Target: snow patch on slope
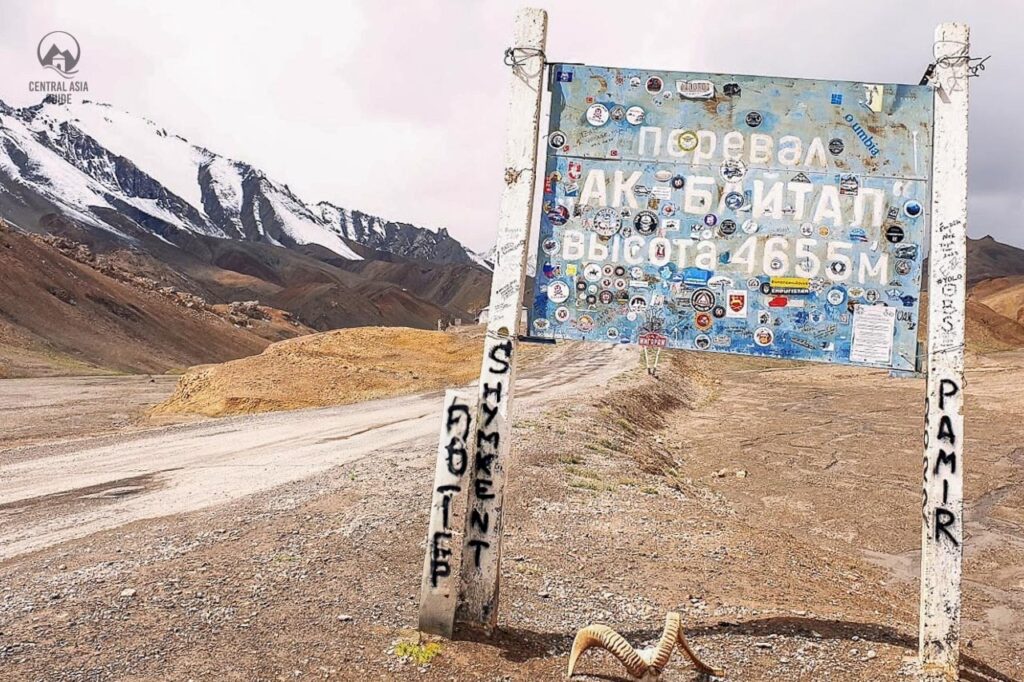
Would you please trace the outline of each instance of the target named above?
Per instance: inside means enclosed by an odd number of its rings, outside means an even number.
[[[113,153],[129,159],[141,170],[203,214],[203,205],[198,177],[200,165],[212,159],[212,154],[192,145],[182,138],[170,134],[147,119],[97,103],[85,101],[68,105],[44,104],[40,115],[44,121],[49,120],[71,123]]]
[[[318,244],[349,260],[362,260],[361,256],[356,253],[334,232],[326,230],[324,226],[314,221],[312,216],[307,216],[304,207],[298,205],[288,197],[275,193],[268,193],[267,197],[276,215],[281,221],[283,231],[291,237],[297,244]]]

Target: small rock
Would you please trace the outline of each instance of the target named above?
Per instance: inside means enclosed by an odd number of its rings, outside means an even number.
[[[735,472],[735,476],[742,479],[747,477],[748,473],[744,470],[736,470]]]
[[[874,650],[868,650],[865,657],[868,660],[873,659],[877,656],[877,652]]]
[[[135,596],[137,592],[135,588],[125,588],[120,594],[121,597],[130,598]]]
[[[337,617],[338,621],[345,622],[349,622],[353,620],[353,616],[346,614],[342,614]]]

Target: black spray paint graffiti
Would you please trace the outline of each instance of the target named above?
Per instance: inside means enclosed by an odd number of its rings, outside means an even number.
[[[430,577],[432,587],[437,588],[440,579],[451,576],[451,542],[453,535],[451,530],[452,504],[455,495],[461,491],[461,478],[467,470],[468,458],[467,442],[470,434],[471,414],[467,404],[452,403],[447,410],[445,419],[446,439],[445,451],[447,471],[455,481],[438,485],[435,489],[435,501],[440,495],[441,507],[441,520],[440,529],[435,531],[430,539]]]
[[[488,538],[493,528],[491,513],[488,507],[496,497],[492,489],[494,482],[494,465],[499,455],[501,440],[498,418],[500,407],[505,399],[511,370],[512,340],[507,340],[492,347],[488,354],[489,363],[486,377],[482,379],[481,394],[481,411],[478,418],[474,467],[473,503],[466,530],[466,548],[472,548],[475,567],[480,568],[482,553],[492,546]]]
[[[923,476],[924,480],[922,512],[926,524],[933,527],[932,539],[937,543],[944,538],[955,546],[959,546],[959,541],[954,532],[954,525],[957,520],[956,513],[941,505],[949,505],[950,483],[948,476],[957,474],[957,456],[956,452],[957,438],[950,410],[955,409],[959,404],[959,399],[953,400],[960,393],[960,388],[956,381],[944,378],[940,380],[938,389],[939,419],[934,436],[937,443],[937,454],[933,464],[929,458],[929,447],[932,436],[932,427],[929,401],[926,397],[925,452]],[[942,482],[941,501],[935,500],[934,519],[929,519],[929,500],[928,491],[929,475]]]

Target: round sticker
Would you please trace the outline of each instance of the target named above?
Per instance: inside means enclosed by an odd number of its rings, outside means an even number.
[[[769,327],[763,326],[757,328],[754,333],[754,340],[757,345],[763,347],[769,346],[773,342],[774,334],[772,330]]]
[[[700,312],[695,315],[695,324],[698,329],[705,330],[710,329],[712,325],[712,317],[706,312]]]
[[[670,180],[672,176],[672,172],[666,169],[662,169],[655,172],[654,176],[656,181],[661,182],[666,182]]]
[[[710,347],[711,343],[710,337],[705,334],[700,334],[695,337],[693,342],[695,348],[701,350],[705,350]]]
[[[586,118],[589,124],[599,127],[605,125],[610,118],[608,109],[604,104],[596,103],[589,106],[586,112]]]
[[[921,215],[923,208],[920,202],[913,200],[909,200],[903,204],[903,210],[904,214],[911,218],[915,218]]]
[[[632,125],[641,125],[644,121],[645,113],[644,109],[638,106],[632,106],[626,110],[625,115],[627,122]]]
[[[720,224],[719,229],[720,233],[725,236],[730,236],[735,234],[737,227],[735,221],[730,219],[726,219]]]
[[[712,310],[712,315],[716,318],[720,319],[725,317],[726,312],[724,307],[720,305],[715,305]]]
[[[558,206],[547,212],[547,217],[550,223],[556,226],[560,226],[566,223],[569,217],[569,210],[564,206]]]
[[[586,302],[587,304],[592,306],[592,305],[596,304],[597,300],[596,296],[591,294],[586,297]]]
[[[634,226],[638,234],[646,236],[653,234],[657,230],[658,224],[658,216],[654,212],[645,210],[638,213],[634,220]]]
[[[720,170],[721,177],[727,182],[738,182],[742,179],[746,172],[746,166],[742,161],[735,159],[728,159],[722,163]]]
[[[874,303],[878,301],[880,295],[878,291],[873,289],[867,289],[864,295],[865,300],[870,303]]]
[[[700,240],[709,240],[713,238],[714,234],[711,229],[703,229],[699,234]]]
[[[615,288],[620,291],[625,289],[627,284],[626,280],[622,278],[615,279],[614,286]]]
[[[618,330],[615,328],[608,328],[606,334],[609,339],[614,339],[618,338],[619,334]]]
[[[580,331],[584,332],[588,332],[592,330],[594,326],[594,322],[592,317],[588,315],[581,315],[577,321],[577,327]]]
[[[814,228],[813,223],[806,222],[801,224],[800,229],[801,234],[808,237],[812,235]]]
[[[629,309],[633,311],[640,311],[646,309],[647,305],[646,299],[642,296],[637,295],[631,298],[629,302]]]
[[[903,228],[898,225],[891,225],[885,229],[885,239],[891,243],[898,243],[903,241],[905,235]]]
[[[671,186],[675,189],[682,189],[685,185],[685,180],[684,176],[680,175],[672,176],[671,182]]]
[[[754,291],[758,290],[760,286],[760,282],[758,278],[754,277],[750,277],[746,282],[748,290]]]
[[[752,234],[757,232],[759,226],[755,221],[748,219],[743,223],[742,228],[743,232],[747,234]]]
[[[614,121],[622,121],[625,117],[626,112],[625,108],[620,105],[616,105],[612,107],[609,113],[610,117]]]
[[[730,209],[735,211],[742,207],[744,200],[743,195],[737,192],[730,192],[725,197],[725,205]]]
[[[745,120],[747,125],[751,127],[756,127],[760,126],[763,120],[762,115],[756,111],[752,111],[746,114]]]
[[[554,312],[554,316],[555,320],[561,323],[567,321],[570,316],[570,312],[568,308],[564,306],[559,306]]]
[[[549,255],[553,254],[557,252],[559,248],[559,242],[552,238],[547,238],[542,241],[542,249],[545,253]]]
[[[845,297],[843,290],[836,288],[832,288],[827,292],[826,297],[827,302],[834,306],[838,306],[844,301]]]
[[[598,300],[603,304],[608,304],[612,303],[614,297],[611,291],[607,290],[601,290],[598,296]]]
[[[601,267],[595,263],[587,263],[583,269],[583,275],[586,280],[592,282],[599,280],[601,277]]]
[[[609,237],[613,236],[620,228],[620,221],[616,209],[607,207],[598,210],[593,220],[593,229],[599,236]]]
[[[548,285],[547,292],[548,299],[555,303],[563,303],[569,298],[570,292],[570,288],[567,283],[561,280],[557,280],[552,282]]]
[[[643,268],[639,266],[635,266],[630,269],[630,276],[635,280],[639,280],[643,278],[644,274]]]
[[[614,275],[618,277],[622,277],[625,275],[626,271],[624,267],[620,265],[621,266],[616,266],[614,269]]]
[[[699,288],[692,293],[691,304],[694,309],[701,312],[707,312],[712,310],[715,306],[715,295],[711,289],[705,288]]]
[[[560,131],[554,131],[549,137],[549,144],[552,148],[557,149],[562,147],[567,143],[567,139],[564,133]]]
[[[910,273],[911,269],[911,262],[907,260],[900,259],[895,262],[895,270],[897,274],[902,275],[906,275]]]
[[[829,141],[828,145],[828,149],[831,154],[837,156],[841,154],[844,150],[844,144],[842,140],[838,138],[834,138]]]
[[[685,130],[677,135],[676,143],[679,149],[684,152],[692,151],[697,148],[699,141],[697,134],[691,130]]]
[[[652,76],[647,79],[645,87],[647,92],[651,94],[656,94],[662,91],[664,84],[662,78],[656,76]]]
[[[846,263],[839,261],[834,261],[829,264],[829,270],[834,276],[840,277],[844,275],[847,269]]]
[[[717,215],[708,213],[704,216],[703,221],[706,226],[712,227],[716,225],[718,221]]]

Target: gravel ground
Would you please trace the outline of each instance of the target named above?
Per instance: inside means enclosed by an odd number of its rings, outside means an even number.
[[[656,640],[667,610],[680,611],[690,642],[733,680],[912,680],[916,640],[917,588],[913,549],[918,539],[921,382],[891,380],[877,372],[669,354],[656,380],[636,368],[581,395],[563,396],[518,410],[506,515],[500,630],[495,637],[440,641],[440,654],[423,666],[395,654],[401,643],[414,640],[434,452],[426,441],[413,452],[373,456],[226,505],[126,525],[0,563],[0,678],[16,680],[554,680],[563,677],[573,634],[588,623],[607,622],[637,646]],[[965,680],[1020,680],[1024,674],[1019,623],[1024,622],[1024,485],[1022,477],[1024,426],[1005,419],[1024,402],[1022,355],[975,359],[968,403],[967,493],[971,506],[965,581]],[[619,664],[594,649],[580,659],[578,680],[625,680]],[[699,679],[677,654],[663,680]]]

